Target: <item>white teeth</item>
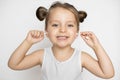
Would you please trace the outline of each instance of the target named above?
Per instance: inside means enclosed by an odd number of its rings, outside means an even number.
[[[64,40],[68,38],[68,36],[57,36],[57,39],[62,40]]]

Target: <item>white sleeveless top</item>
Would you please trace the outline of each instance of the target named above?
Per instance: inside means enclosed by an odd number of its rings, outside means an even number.
[[[80,77],[82,69],[81,62],[81,52],[75,49],[74,48],[74,52],[72,56],[67,60],[66,61],[60,62],[54,57],[51,47],[49,48],[45,48],[44,51],[44,56],[41,72],[42,72],[41,75],[41,80],[81,80]]]

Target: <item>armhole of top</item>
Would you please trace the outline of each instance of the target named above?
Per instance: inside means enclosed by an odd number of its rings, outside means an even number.
[[[46,47],[44,50],[43,58],[41,68],[42,70],[45,64],[45,60],[46,52]]]
[[[79,50],[79,59],[80,71],[83,72],[82,61],[82,52],[83,51]]]

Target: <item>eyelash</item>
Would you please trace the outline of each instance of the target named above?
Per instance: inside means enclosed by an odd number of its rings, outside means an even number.
[[[57,24],[53,24],[52,27],[57,27],[59,25]],[[68,27],[74,27],[74,25],[70,24],[68,24]]]
[[[69,23],[68,27],[74,27],[74,25],[70,24]]]
[[[58,26],[58,24],[54,24],[51,26],[56,27]]]

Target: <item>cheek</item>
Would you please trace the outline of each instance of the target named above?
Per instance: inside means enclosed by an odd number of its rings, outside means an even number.
[[[48,30],[47,33],[47,37],[50,37],[48,38],[55,36],[57,32],[56,30]]]
[[[78,35],[77,31],[72,31],[74,32],[69,32],[70,36],[72,36],[72,38],[76,38]]]
[[[78,34],[76,31],[74,34],[75,37],[79,35]]]

